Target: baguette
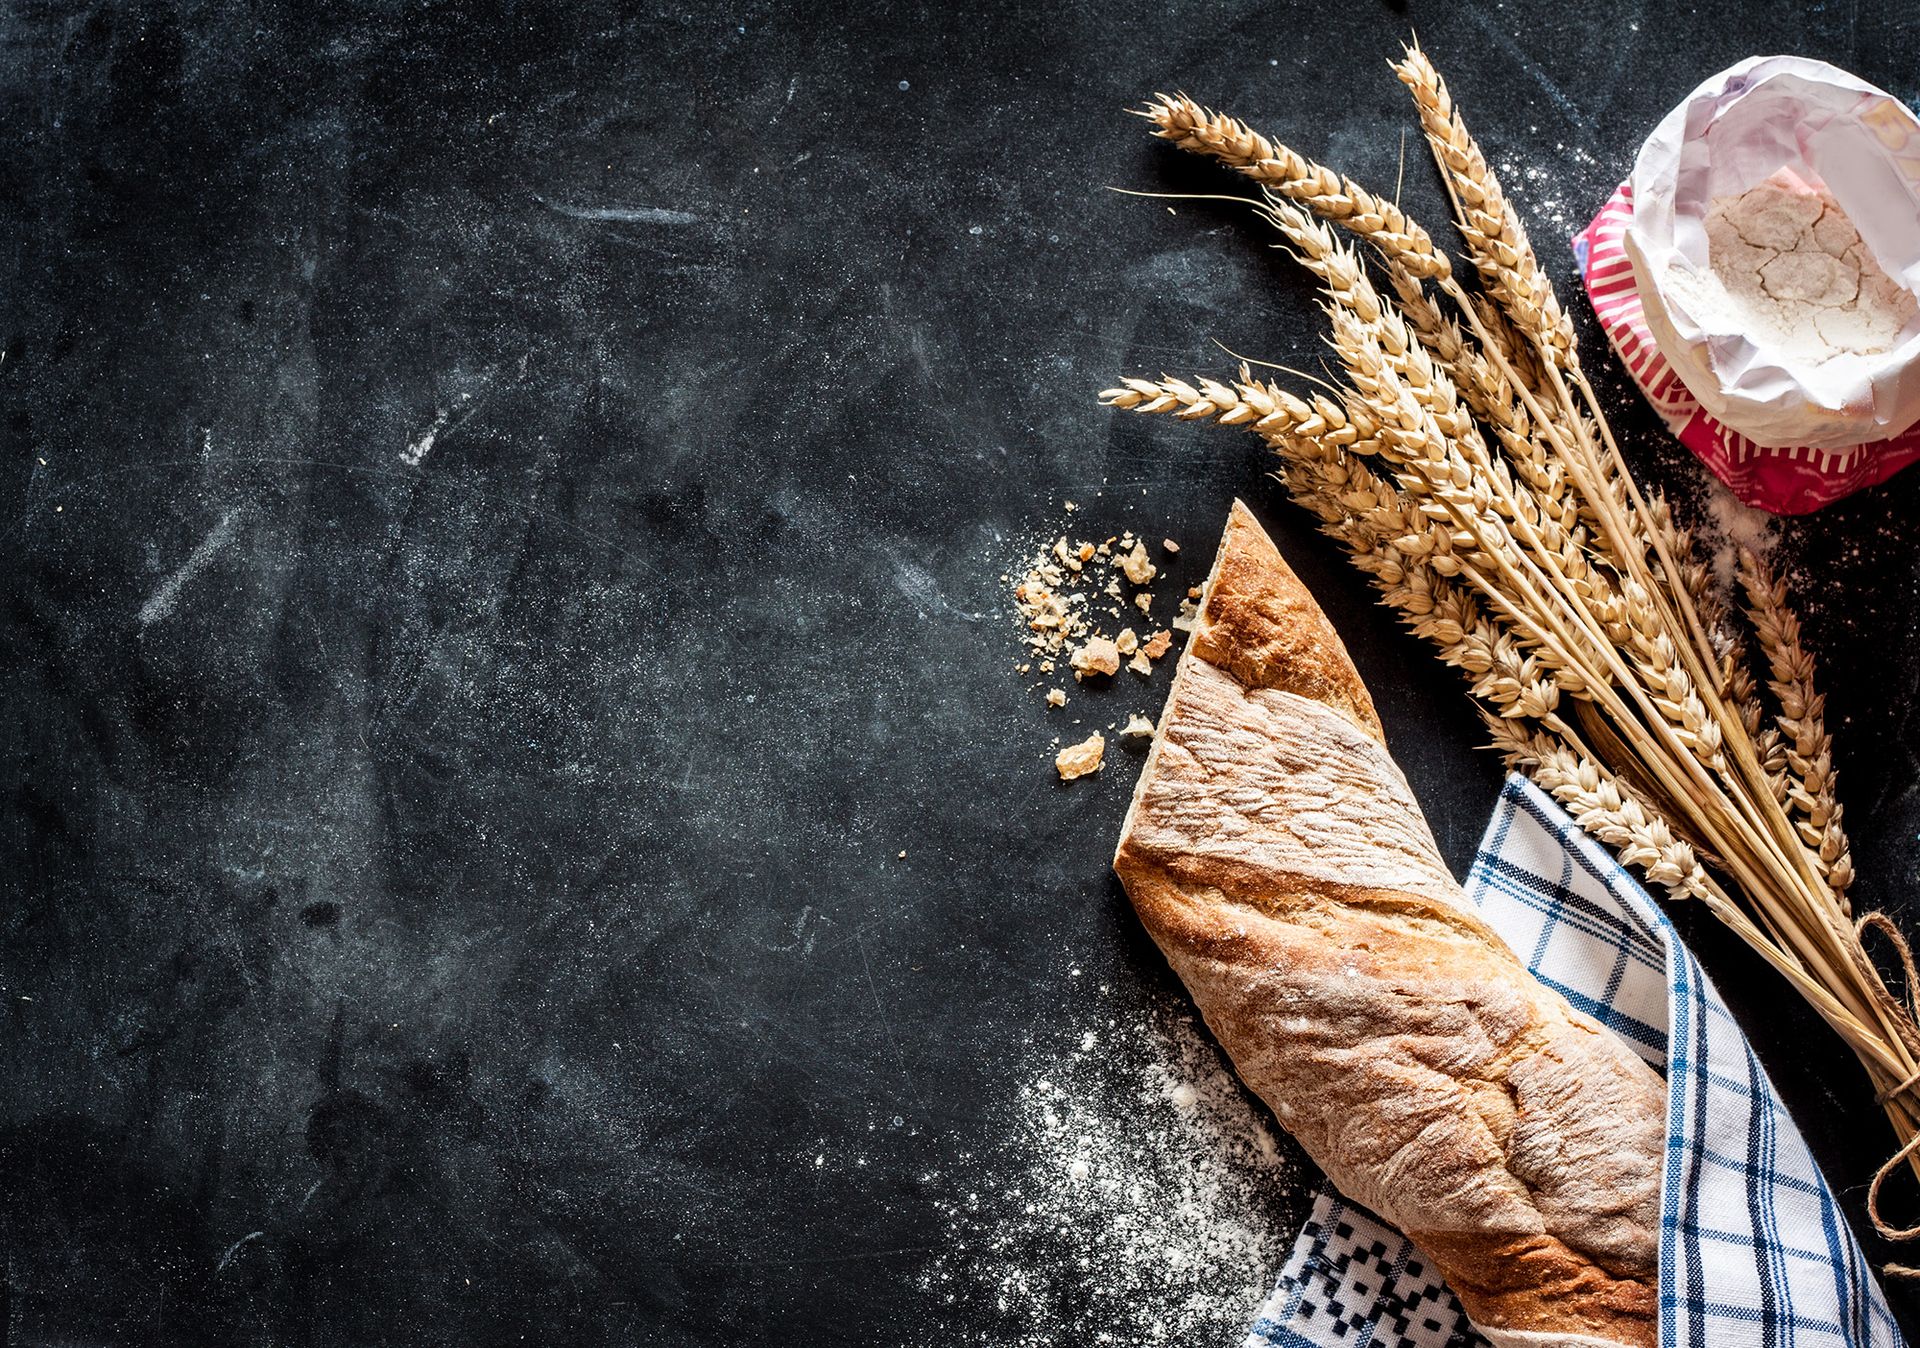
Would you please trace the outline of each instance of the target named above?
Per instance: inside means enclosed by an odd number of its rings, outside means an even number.
[[[1446,869],[1420,810],[1391,756],[1373,704],[1335,631],[1244,505],[1236,501],[1113,863],[1136,910],[1245,1081],[1343,1193],[1399,1227],[1429,1259],[1495,1348],[1654,1348],[1660,1163],[1665,1137],[1665,1089],[1660,1077],[1613,1035],[1540,982],[1480,918]]]

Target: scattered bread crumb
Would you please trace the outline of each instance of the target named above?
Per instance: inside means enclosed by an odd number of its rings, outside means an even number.
[[[1055,758],[1056,769],[1062,781],[1069,781],[1098,771],[1104,761],[1105,737],[1096,731],[1084,741],[1061,749]]]
[[[1112,675],[1118,671],[1120,653],[1114,640],[1096,636],[1089,639],[1072,654],[1070,662],[1076,673],[1076,678],[1083,678],[1089,674]]]
[[[1068,671],[1085,687],[1086,715],[1064,716],[1057,722],[1067,733],[1051,737],[1063,781],[1100,769],[1106,741],[1117,734],[1130,743],[1153,732],[1143,716],[1122,713],[1114,704],[1098,705],[1123,664],[1138,677],[1151,679],[1156,662],[1171,651],[1172,632],[1152,630],[1144,619],[1154,611],[1152,585],[1158,580],[1175,592],[1186,587],[1173,579],[1179,564],[1164,559],[1160,566],[1151,559],[1152,535],[1128,529],[1118,534],[1083,538],[1064,531],[1031,539],[1023,562],[1000,573],[1001,583],[1010,589],[1020,618],[1023,649],[1013,666],[1050,711],[1069,706],[1069,691],[1050,682]],[[1181,550],[1175,539],[1158,540],[1166,558],[1177,557]],[[1090,739],[1062,747],[1067,736],[1094,729]]]
[[[907,851],[903,849],[898,854],[898,859],[905,859],[908,855]]]
[[[1203,590],[1201,586],[1196,585],[1189,588],[1187,594],[1187,598],[1197,600],[1202,596]]]
[[[1158,569],[1149,558],[1144,544],[1135,541],[1126,555],[1120,558],[1118,563],[1129,581],[1135,585],[1145,585],[1151,582],[1158,573]]]

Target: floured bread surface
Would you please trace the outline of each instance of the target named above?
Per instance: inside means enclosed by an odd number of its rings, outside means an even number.
[[[1654,1338],[1659,1183],[1665,1108],[1664,1083],[1616,1038],[1531,977],[1452,882],[1403,777],[1387,754],[1370,701],[1335,634],[1244,507],[1236,505],[1193,640],[1180,669],[1114,863],[1142,920],[1178,972],[1241,1075],[1342,1191],[1402,1228],[1438,1267],[1477,1325],[1510,1344],[1651,1344]]]
[[[1291,692],[1249,688],[1224,671],[1197,658],[1171,696],[1154,765],[1153,809],[1137,810],[1128,837],[1137,847],[1290,878],[1295,885],[1362,885],[1417,894],[1447,905],[1460,896],[1403,778],[1384,747],[1340,713]]]

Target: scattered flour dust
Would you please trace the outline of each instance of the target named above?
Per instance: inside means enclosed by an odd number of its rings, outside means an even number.
[[[1737,603],[1737,559],[1741,549],[1747,549],[1766,559],[1778,539],[1776,518],[1766,512],[1743,504],[1722,482],[1709,476],[1698,534],[1701,546],[1708,554],[1717,586],[1729,603]]]
[[[1605,178],[1608,170],[1584,147],[1557,141],[1550,158],[1529,163],[1508,155],[1494,164],[1495,170],[1516,205],[1525,212],[1536,251],[1550,258],[1567,258],[1567,251],[1562,245],[1590,221],[1608,195],[1604,189],[1595,197],[1592,184]],[[1408,163],[1410,170],[1415,159],[1410,145]]]
[[[949,1241],[920,1279],[935,1307],[966,1305],[975,1324],[983,1307],[1001,1316],[999,1330],[972,1340],[950,1331],[939,1342],[980,1342],[1014,1348],[1048,1345],[1237,1343],[1252,1322],[1292,1244],[1294,1165],[1263,1110],[1242,1088],[1192,1012],[1181,1004],[1134,1015],[1098,1017],[1064,1035],[1058,1057],[1023,1074],[1009,1109],[1007,1155],[979,1167],[971,1189],[965,1161],[946,1177],[955,1191],[937,1200]]]

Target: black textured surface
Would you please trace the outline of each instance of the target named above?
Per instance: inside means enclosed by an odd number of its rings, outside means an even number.
[[[1016,676],[999,572],[1071,496],[1087,523],[1177,536],[1198,569],[1235,493],[1253,500],[1346,636],[1451,861],[1465,862],[1498,784],[1459,689],[1275,494],[1238,437],[1105,413],[1091,395],[1118,374],[1229,369],[1213,339],[1274,359],[1315,360],[1318,326],[1298,277],[1236,213],[1111,195],[1104,186],[1230,191],[1233,184],[1152,144],[1122,106],[1176,87],[1247,114],[1384,191],[1412,120],[1384,60],[1416,26],[1523,204],[1579,318],[1561,236],[1605,198],[1655,119],[1703,76],[1756,51],[1816,54],[1914,98],[1910,6],[1065,5],[956,20],[932,5],[840,19],[821,9],[303,4],[75,5],[43,0],[0,16],[6,576],[5,898],[0,933],[0,1181],[5,1223],[4,1339],[16,1343],[887,1342],[1012,1333],[985,1295],[937,1306],[915,1284],[944,1235],[922,1176],[964,1153],[993,1158],[1011,1063],[1096,978],[1139,1006],[1172,986],[1105,869],[1135,761],[1063,791],[1045,762],[1054,725]],[[1914,518],[1920,477],[1915,474],[1787,529],[1825,671],[1864,902],[1905,913],[1916,870]],[[1770,974],[1682,914],[1854,1213],[1887,1134],[1853,1063]],[[1693,483],[1691,467],[1624,396],[1620,424],[1650,475]],[[1405,202],[1435,220],[1439,198],[1416,137],[1408,142]]]

